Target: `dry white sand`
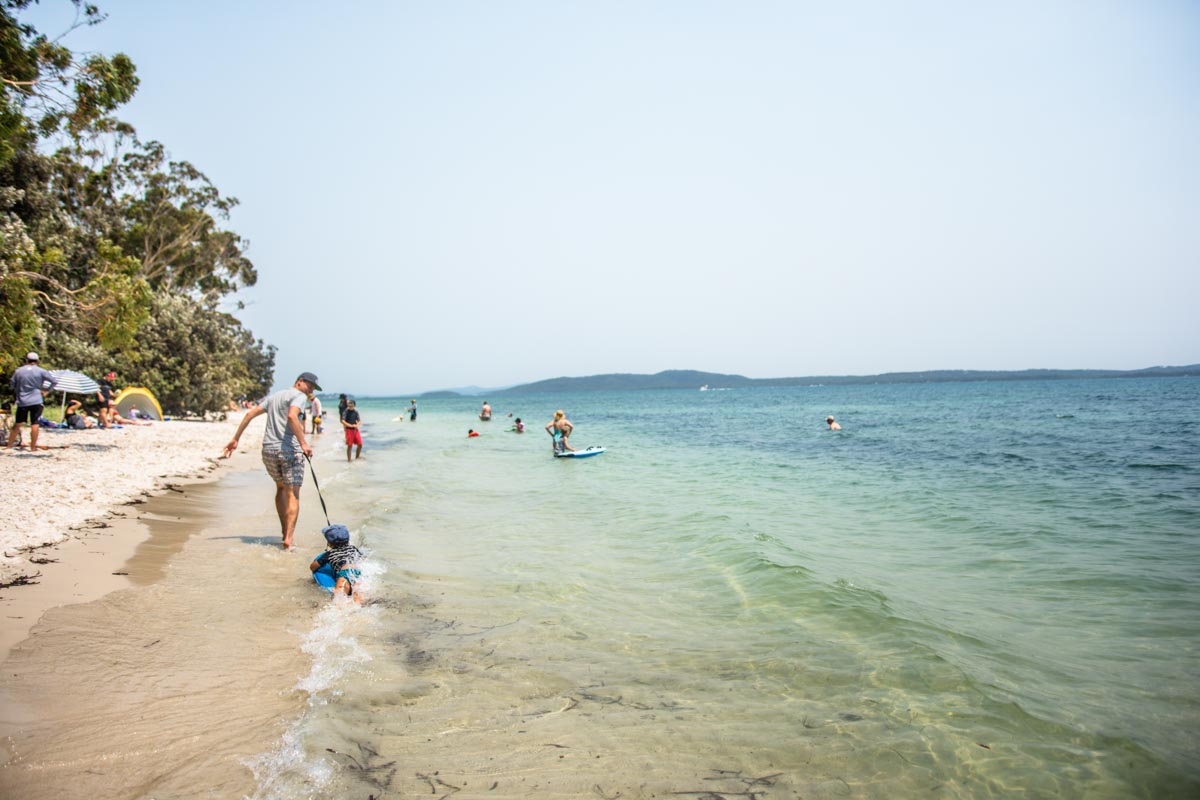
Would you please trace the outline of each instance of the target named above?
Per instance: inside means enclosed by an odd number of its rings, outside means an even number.
[[[50,450],[33,454],[26,450],[0,450],[0,483],[3,487],[4,524],[0,525],[0,585],[46,569],[30,561],[36,548],[82,536],[84,531],[117,507],[144,496],[165,490],[175,479],[204,477],[216,469],[225,444],[230,440],[242,415],[240,411],[219,422],[164,421],[109,430],[41,431],[38,445],[50,445]],[[251,424],[243,435],[235,461],[246,461],[246,452],[258,452],[264,425]]]

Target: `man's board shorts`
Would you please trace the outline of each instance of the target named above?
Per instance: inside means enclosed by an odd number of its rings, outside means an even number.
[[[357,428],[353,428],[347,427],[345,430],[345,437],[347,446],[355,445],[362,446],[363,442],[361,435],[361,431]]]
[[[269,475],[276,483],[291,486],[302,486],[304,478],[304,457],[302,452],[287,453],[277,450],[262,450],[262,461]]]
[[[31,425],[36,425],[43,414],[44,405],[39,404],[30,406],[18,406],[15,417],[15,424],[21,424],[27,422]]]

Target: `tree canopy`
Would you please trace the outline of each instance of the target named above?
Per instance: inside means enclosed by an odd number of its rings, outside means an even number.
[[[223,407],[232,398],[265,394],[273,380],[274,348],[257,339],[217,305],[258,280],[243,238],[222,226],[239,201],[223,194],[190,162],[171,159],[163,143],[139,140],[135,130],[112,114],[135,94],[139,82],[134,64],[125,54],[79,56],[61,43],[70,30],[52,39],[18,17],[34,0],[0,0],[0,373],[9,374],[28,350],[38,350],[45,365],[99,375],[115,368],[122,383],[147,385],[170,413],[204,412]],[[59,0],[76,6],[75,28],[104,21],[97,6],[77,0]]]

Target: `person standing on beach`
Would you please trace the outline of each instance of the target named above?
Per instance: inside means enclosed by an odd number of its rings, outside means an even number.
[[[417,403],[415,399],[410,401],[410,422],[415,422],[417,418]]]
[[[345,413],[348,406],[348,400],[346,394],[343,393],[339,395],[339,421],[344,418]]]
[[[321,432],[322,422],[322,405],[320,399],[314,395],[311,401],[312,434],[316,434]]]
[[[341,423],[344,429],[347,448],[347,462],[351,460],[351,449],[356,445],[355,459],[360,457],[363,444],[361,433],[361,418],[356,409],[356,402],[350,399],[347,404],[347,408],[342,417]]]
[[[49,381],[51,390],[56,387],[56,380],[52,374],[38,365],[39,357],[36,352],[29,352],[26,357],[26,363],[15,370],[10,380],[10,386],[16,398],[17,409],[14,423],[8,437],[7,448],[11,449],[19,441],[23,422],[28,421],[30,428],[30,452],[36,452],[40,427],[38,423],[44,408],[44,383]]]
[[[111,410],[114,405],[114,388],[111,381],[115,378],[115,372],[110,371],[106,376],[97,382],[99,389],[97,393],[98,409],[98,414],[100,421],[100,426],[106,428],[113,424],[110,420],[114,415]]]
[[[312,450],[305,438],[300,416],[305,400],[321,389],[316,376],[310,372],[303,372],[296,380],[292,388],[282,390],[271,395],[245,415],[230,442],[225,446],[224,457],[228,458],[236,451],[240,437],[251,420],[264,414],[267,418],[261,455],[264,466],[276,485],[275,504],[281,527],[282,541],[285,550],[292,550],[294,532],[298,516],[300,491],[304,477],[304,458],[311,458]]]
[[[568,451],[574,452],[574,448],[570,447],[568,439],[573,430],[573,425],[565,416],[565,412],[560,409],[555,412],[553,420],[545,426],[546,432],[552,436],[554,453],[558,454]]]

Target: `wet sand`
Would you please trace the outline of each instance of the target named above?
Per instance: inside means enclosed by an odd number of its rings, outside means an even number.
[[[0,694],[0,796],[30,798],[241,797],[255,793],[255,777],[245,762],[280,739],[287,721],[297,716],[306,696],[293,687],[309,665],[298,649],[296,634],[324,600],[304,577],[302,566],[318,538],[311,530],[321,513],[315,494],[302,496],[302,555],[281,551],[271,499],[273,486],[261,469],[226,471],[219,482],[197,482],[152,498],[138,508],[138,519],[115,520],[113,526],[59,548],[63,564],[48,584],[84,601],[45,610],[24,640],[14,645],[2,667],[5,677]],[[101,580],[86,579],[92,570],[106,573]],[[108,569],[117,557],[123,558],[117,569]]]
[[[60,434],[67,447],[44,454],[0,453],[0,471],[16,504],[13,521],[0,536],[5,551],[0,616],[0,797],[45,798],[240,797],[254,794],[257,779],[246,761],[275,745],[306,699],[295,687],[310,661],[297,647],[297,635],[324,600],[305,577],[309,550],[319,551],[323,515],[310,479],[304,488],[297,538],[301,554],[281,550],[272,484],[257,458],[262,425],[249,426],[233,459],[217,460],[239,417],[221,423],[161,423],[145,428]],[[326,434],[315,446],[328,447],[334,440]]]
[[[45,433],[40,439],[55,448],[42,453],[0,449],[0,478],[5,486],[7,523],[0,533],[0,663],[13,645],[25,638],[42,614],[55,606],[97,599],[112,591],[153,579],[154,570],[123,568],[149,533],[138,521],[145,513],[147,500],[159,495],[174,495],[199,482],[214,480],[229,470],[254,469],[263,426],[250,425],[234,458],[221,460],[221,448],[228,441],[242,415],[236,414],[222,422],[164,422],[120,429]]]

